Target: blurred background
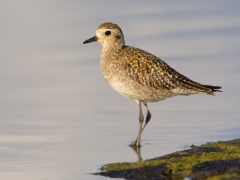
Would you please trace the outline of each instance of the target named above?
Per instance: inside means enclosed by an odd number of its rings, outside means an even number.
[[[0,123],[0,179],[107,179],[103,177],[91,175],[91,173],[99,171],[100,165],[116,162],[126,162],[137,161],[137,157],[128,145],[135,138],[138,128],[138,110],[135,102],[126,99],[114,91],[107,83],[102,76],[99,65],[101,46],[96,43],[82,45],[83,41],[95,35],[96,28],[103,22],[113,22],[118,24],[124,32],[126,44],[138,47],[154,54],[162,59],[175,69],[199,83],[223,86],[223,93],[217,93],[216,96],[198,95],[186,97],[177,97],[149,105],[152,115],[152,119],[143,133],[142,142],[142,156],[144,160],[187,148],[192,144],[199,145],[207,142],[232,139],[240,137],[239,81],[240,77],[240,1],[235,0],[191,1],[187,0],[181,1],[131,1],[55,0],[20,0],[0,0],[0,7]]]

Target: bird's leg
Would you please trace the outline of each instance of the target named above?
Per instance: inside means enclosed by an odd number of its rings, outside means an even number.
[[[141,136],[143,129],[144,116],[143,115],[141,105],[141,101],[137,101],[138,106],[139,110],[139,126],[138,137],[137,135],[136,140],[131,143],[130,146],[135,146],[140,147],[141,145]]]
[[[145,121],[142,127],[142,132],[150,120],[152,116],[147,105],[147,103],[143,102],[145,103],[143,103],[146,109],[146,113],[147,112]]]
[[[141,146],[141,136],[143,129],[144,116],[143,115],[141,106],[141,102],[138,102],[139,110],[139,129],[137,139],[136,146],[139,147]]]

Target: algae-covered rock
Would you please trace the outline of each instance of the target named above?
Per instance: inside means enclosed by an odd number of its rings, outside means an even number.
[[[205,179],[211,177],[217,179],[240,179],[240,138],[228,141],[221,141],[213,143],[209,143],[199,146],[190,146],[193,148],[183,151],[179,151],[166,155],[152,159],[144,161],[140,161],[127,163],[117,163],[104,165],[101,169],[101,172],[95,174],[111,177],[130,179],[183,179],[191,176],[192,179]]]
[[[200,180],[205,179],[209,177],[222,175],[223,174],[227,174],[240,173],[240,158],[237,158],[235,159],[220,160],[214,161],[210,161],[201,163],[194,166],[191,171],[191,176],[192,180]],[[236,177],[235,175],[234,177]]]
[[[135,179],[166,179],[167,177],[167,169],[168,171],[166,164],[162,164],[154,166],[149,166],[138,168],[129,169],[121,170],[115,170],[103,172],[98,173],[98,175],[101,175],[116,178]]]

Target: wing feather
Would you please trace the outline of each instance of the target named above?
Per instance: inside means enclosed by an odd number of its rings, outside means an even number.
[[[131,78],[138,82],[139,84],[144,85],[158,90],[171,91],[173,92],[178,91],[183,93],[181,94],[187,94],[203,92],[202,93],[212,94],[222,88],[217,86],[203,85],[192,80],[181,74],[172,68],[167,64],[163,61],[157,57],[147,52],[140,49],[133,47],[127,46],[122,51],[123,55],[121,56],[125,58],[125,70],[127,71],[127,75]]]

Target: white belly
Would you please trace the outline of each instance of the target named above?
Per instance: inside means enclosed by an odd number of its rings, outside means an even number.
[[[124,78],[119,79],[113,78],[110,83],[110,84],[113,88],[115,90],[120,94],[132,100],[139,100],[143,102],[155,102],[166,99],[166,98],[170,97],[169,94],[163,93],[157,90],[154,90],[150,88],[137,83],[134,81],[130,79],[126,78],[122,79]]]

